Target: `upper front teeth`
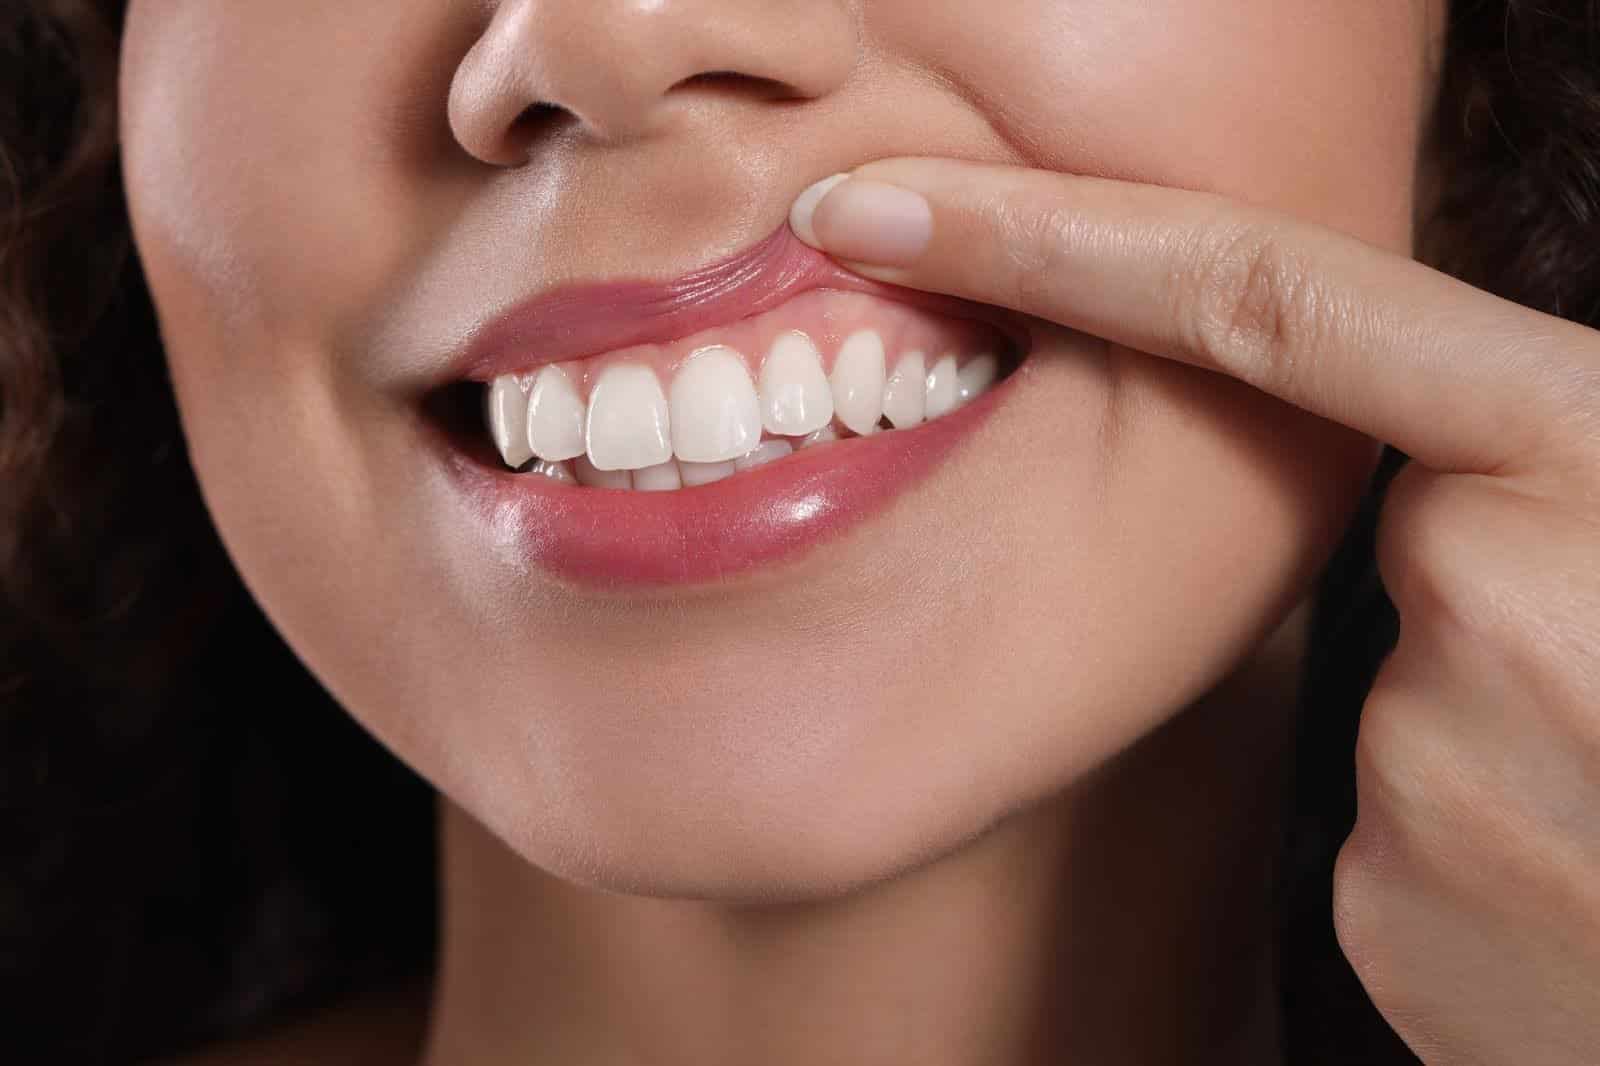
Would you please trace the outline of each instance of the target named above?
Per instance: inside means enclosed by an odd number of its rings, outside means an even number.
[[[680,365],[665,391],[654,367],[640,363],[617,362],[604,366],[594,378],[586,404],[571,373],[552,363],[532,375],[504,375],[493,380],[486,395],[487,419],[493,441],[506,464],[518,468],[537,457],[539,471],[558,477],[569,473],[586,486],[668,489],[704,483],[783,456],[797,447],[836,437],[835,423],[860,436],[877,432],[883,419],[896,428],[906,428],[956,409],[989,388],[999,374],[995,356],[980,354],[961,366],[952,352],[931,361],[921,349],[901,353],[888,374],[884,341],[875,329],[852,332],[838,348],[831,374],[825,374],[820,351],[805,333],[792,329],[773,341],[754,383],[742,353],[721,344],[700,348]],[[569,472],[564,460],[576,460]]]
[[[788,331],[778,337],[762,366],[760,377],[762,424],[766,430],[776,435],[791,436],[805,435],[827,425],[834,417],[834,403],[829,380],[822,370],[820,354],[808,336],[798,331]]]
[[[534,455],[526,432],[522,431],[523,415],[527,407],[527,398],[518,380],[512,376],[502,376],[492,381],[487,398],[487,412],[491,435],[505,462],[514,467],[521,465]]]
[[[925,417],[929,419],[936,418],[954,409],[959,401],[957,385],[957,364],[953,355],[944,355],[927,372],[925,380]]]
[[[847,428],[860,435],[867,435],[875,431],[883,413],[885,381],[885,354],[883,342],[875,330],[863,330],[849,336],[839,350],[830,379],[836,416]]]
[[[596,381],[590,400],[585,434],[589,459],[599,470],[638,469],[663,463],[673,456],[669,434],[669,407],[655,371],[644,365],[617,364],[606,368]]]
[[[670,416],[673,453],[681,460],[696,462],[727,462],[754,449],[760,441],[762,430],[761,404],[742,358],[730,349],[718,346],[697,351],[677,372],[671,386]]]
[[[903,354],[886,382],[883,398],[883,413],[894,427],[901,428],[918,424],[925,418],[927,387],[924,352],[912,351]]]
[[[570,377],[557,365],[546,365],[538,374],[529,395],[525,421],[528,443],[532,453],[546,460],[557,461],[574,458],[586,452],[586,412],[584,403]]]

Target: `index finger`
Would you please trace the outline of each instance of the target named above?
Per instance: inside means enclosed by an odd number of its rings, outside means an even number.
[[[869,277],[1012,308],[1146,352],[1226,373],[1309,411],[1359,430],[1440,471],[1510,474],[1546,463],[1580,421],[1593,426],[1600,390],[1600,334],[1481,291],[1433,269],[1338,232],[1210,193],[948,159],[905,158],[873,162],[814,186],[799,198],[791,220],[798,236]]]

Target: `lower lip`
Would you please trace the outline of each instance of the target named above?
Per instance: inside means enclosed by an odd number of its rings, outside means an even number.
[[[574,486],[539,475],[497,471],[452,446],[450,467],[457,483],[498,539],[509,539],[519,554],[547,572],[576,585],[614,589],[683,586],[718,581],[798,556],[811,547],[837,538],[864,521],[921,480],[995,411],[1027,371],[1026,362],[982,395],[954,411],[921,425],[807,448],[779,460],[707,485],[665,492],[611,490]]]

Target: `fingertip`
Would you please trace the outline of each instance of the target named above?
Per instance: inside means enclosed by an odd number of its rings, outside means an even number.
[[[850,177],[849,173],[841,172],[815,182],[800,193],[792,205],[789,217],[791,229],[802,242],[819,250],[825,250],[816,235],[812,220],[818,204],[833,188]]]
[[[852,175],[837,175],[816,184],[801,194],[792,213],[793,228],[804,242],[837,258],[889,266],[908,266],[917,261],[933,237],[933,210],[925,196],[907,187]]]

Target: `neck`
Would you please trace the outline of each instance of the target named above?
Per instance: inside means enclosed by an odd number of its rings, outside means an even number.
[[[1302,604],[1250,661],[1200,701],[1090,776],[918,870],[837,899],[767,906],[631,896],[575,887],[525,863],[462,811],[442,799],[443,937],[424,1062],[429,1065],[592,1061],[713,1064],[894,1061],[941,1065],[1278,1063],[1272,896],[1287,739],[1307,614]]]

